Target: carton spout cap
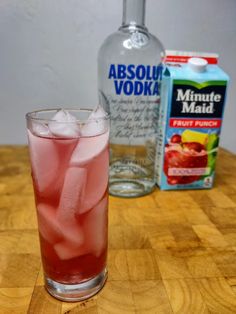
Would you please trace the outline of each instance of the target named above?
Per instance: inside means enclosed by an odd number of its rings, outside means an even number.
[[[206,60],[202,58],[191,58],[188,60],[188,64],[192,71],[193,70],[195,72],[201,73],[206,71],[207,66],[208,64],[207,60]]]

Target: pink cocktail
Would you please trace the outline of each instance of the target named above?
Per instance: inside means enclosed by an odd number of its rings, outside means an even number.
[[[109,118],[101,108],[91,114],[89,110],[60,111],[52,110],[35,112],[27,114],[27,122],[29,146],[33,181],[37,211],[42,260],[45,277],[45,284],[48,291],[57,298],[64,300],[79,300],[84,299],[96,293],[104,285],[107,275],[106,267],[108,228],[108,179],[109,157],[108,145],[109,135]]]

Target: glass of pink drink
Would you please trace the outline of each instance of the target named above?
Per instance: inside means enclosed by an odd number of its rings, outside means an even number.
[[[109,117],[99,106],[95,111],[87,110],[48,110],[31,112],[26,115],[30,157],[38,223],[41,251],[45,280],[45,286],[49,293],[59,299],[66,301],[76,301],[85,299],[97,293],[103,286],[107,277],[106,263],[107,255],[108,223],[108,181],[109,159],[108,143],[109,139]]]

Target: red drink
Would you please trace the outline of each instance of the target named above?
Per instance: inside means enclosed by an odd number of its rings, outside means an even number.
[[[107,245],[108,205],[108,174],[109,160],[108,141],[109,135],[108,131],[94,136],[81,136],[76,138],[53,136],[39,136],[29,129],[28,134],[34,188],[36,204],[43,266],[46,280],[66,285],[77,285],[91,280],[106,270]]]

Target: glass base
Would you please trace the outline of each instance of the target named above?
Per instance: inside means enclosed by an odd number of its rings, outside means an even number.
[[[143,196],[152,192],[155,186],[156,185],[152,182],[148,181],[134,180],[124,180],[114,179],[109,181],[109,193],[114,196],[129,198]]]
[[[105,283],[107,278],[107,269],[105,269],[95,277],[87,281],[77,284],[63,284],[55,281],[47,277],[45,277],[45,286],[47,291],[54,297],[58,299],[63,301],[74,302],[84,300],[94,295],[99,291],[101,290]]]

